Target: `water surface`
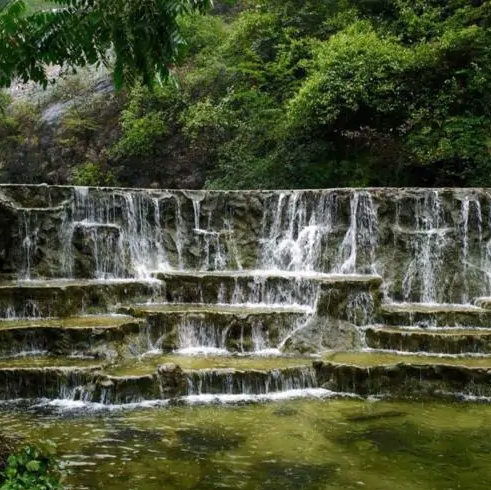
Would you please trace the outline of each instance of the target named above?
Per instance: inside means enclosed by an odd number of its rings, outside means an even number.
[[[0,422],[12,432],[32,439],[51,438],[57,441],[63,460],[73,472],[68,479],[72,489],[137,490],[195,490],[228,489],[259,490],[332,490],[365,488],[372,490],[489,490],[491,483],[491,406],[468,403],[368,401],[346,400],[295,400],[276,403],[235,406],[182,406],[82,414],[24,412],[3,410],[0,414]]]

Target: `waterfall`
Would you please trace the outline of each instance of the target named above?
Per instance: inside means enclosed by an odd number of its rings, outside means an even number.
[[[377,217],[372,198],[369,193],[355,191],[351,197],[350,206],[350,226],[340,246],[338,263],[335,270],[344,274],[352,274],[358,272],[361,266],[362,272],[369,273],[375,273],[375,249],[377,242]]]
[[[280,393],[318,389],[316,374],[310,367],[284,367],[306,362],[307,355],[327,357],[326,350],[347,351],[379,349],[445,355],[452,352],[488,356],[491,279],[491,192],[481,189],[342,189],[286,191],[194,191],[72,187],[4,186],[1,221],[10,235],[0,242],[0,318],[15,320],[2,324],[2,357],[26,356],[11,378],[30,375],[31,383],[22,378],[5,397],[45,395],[101,403],[127,403],[185,397],[236,396],[243,400]],[[63,370],[37,368],[44,363],[66,362],[75,374],[71,377]],[[130,319],[116,325],[102,316],[116,313]],[[49,321],[43,326],[32,321],[37,317]],[[93,314],[94,323],[84,321]]]
[[[21,269],[18,276],[22,279],[31,279],[31,268],[38,245],[38,238],[39,226],[36,221],[37,221],[34,214],[28,210],[23,210],[21,215],[22,217],[20,224],[19,234],[22,238],[22,256]]]
[[[266,208],[262,220],[262,232],[259,268],[269,270],[310,271],[320,270],[322,266],[323,244],[326,240],[332,228],[333,194],[328,193],[318,196],[317,203],[309,202],[311,198],[309,193],[299,191],[290,193],[280,193],[277,199],[275,211]]]
[[[130,191],[114,191],[101,194],[84,187],[75,187],[71,209],[67,210],[63,216],[60,234],[63,246],[60,258],[62,273],[70,278],[74,272],[74,243],[77,234],[82,234],[81,240],[94,260],[94,269],[91,276],[100,279],[124,277],[148,278],[151,270],[161,270],[170,269],[163,242],[159,200],[144,193],[134,193]]]
[[[243,395],[252,394],[266,394],[284,391],[309,389],[317,387],[316,375],[314,369],[310,367],[295,367],[265,371],[240,371],[232,369],[210,369],[188,372],[188,395],[223,394],[239,394]]]
[[[437,281],[442,263],[442,256],[443,250],[447,243],[447,234],[449,230],[443,226],[442,205],[438,191],[429,191],[423,198],[417,200],[415,210],[415,229],[409,244],[412,250],[412,258],[402,282],[404,300],[408,301],[415,295],[419,296],[419,301],[427,303],[433,303],[438,301],[439,297],[437,290]]]
[[[220,329],[220,325],[210,325],[202,320],[190,319],[186,319],[178,325],[178,352],[182,354],[222,354],[227,353],[226,341],[227,333],[227,329]]]
[[[477,296],[489,294],[491,287],[491,197],[480,191],[418,190],[351,190],[345,189],[265,192],[227,193],[216,191],[164,191],[74,187],[65,201],[50,208],[20,208],[18,216],[19,252],[18,278],[25,279],[40,277],[97,279],[150,279],[155,272],[221,272],[238,277],[232,294],[223,286],[217,302],[237,304],[300,305],[314,308],[319,292],[319,284],[326,275],[380,274],[384,276],[387,298],[398,301],[431,303],[470,302]],[[46,253],[48,242],[53,246],[53,254]],[[251,277],[241,280],[243,273]]]

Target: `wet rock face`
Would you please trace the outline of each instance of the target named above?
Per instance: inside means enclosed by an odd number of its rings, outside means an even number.
[[[96,313],[103,313],[112,310],[114,306],[128,299],[135,301],[151,298],[158,292],[148,283],[129,281],[131,282],[110,282],[102,283],[92,282],[58,283],[52,284],[29,282],[23,284],[11,283],[0,286],[0,318],[15,317],[19,318],[40,317],[67,317],[79,314]]]
[[[80,188],[40,186],[1,186],[0,191],[0,221],[7,231],[0,241],[0,256],[5,274],[13,271],[34,277],[135,277],[143,271],[164,268],[209,270],[266,269],[339,273],[377,273],[383,276],[389,297],[395,300],[432,302],[464,302],[476,296],[485,296],[491,291],[486,272],[491,260],[489,243],[491,239],[490,216],[491,198],[487,191],[475,189],[389,189],[264,192],[175,191]],[[179,294],[171,286],[171,294]]]
[[[53,325],[36,325],[16,328],[12,321],[10,327],[0,329],[0,356],[4,357],[24,355],[28,355],[34,352],[41,352],[53,356],[78,356],[98,358],[116,358],[123,347],[130,342],[131,338],[138,335],[143,324],[137,320],[128,320],[117,326],[73,328],[65,326],[61,320],[56,327],[56,321],[52,320]]]
[[[89,384],[94,375],[94,369],[79,369],[75,368],[71,369],[57,368],[5,368],[0,370],[0,400],[8,400],[24,398],[28,399],[51,398],[49,399],[64,398],[73,398],[75,392],[79,386]]]
[[[346,350],[359,349],[363,344],[360,331],[351,323],[331,317],[315,316],[302,328],[292,334],[285,342],[282,351],[287,353],[313,354],[327,350]]]
[[[265,394],[290,390],[316,387],[317,383],[314,370],[310,367],[301,366],[269,370],[245,369],[209,369],[188,371],[188,389],[187,394],[191,395],[214,394]]]
[[[230,352],[251,352],[274,347],[279,344],[287,332],[294,330],[296,325],[305,320],[306,315],[289,312],[285,312],[241,313],[234,314],[224,312],[208,311],[200,312],[175,312],[147,313],[146,318],[146,334],[151,343],[158,346],[164,352],[190,348],[205,347],[226,350]]]
[[[318,361],[313,364],[320,385],[331,390],[358,394],[363,396],[376,395],[387,395],[414,398],[424,396],[441,396],[447,394],[455,394],[490,397],[491,393],[491,370],[456,365],[434,364],[421,364],[415,365],[402,363],[391,365],[359,366]]]
[[[159,365],[156,376],[158,380],[161,398],[167,399],[185,395],[187,390],[187,378],[181,367],[175,364],[174,363]]]
[[[424,332],[418,331],[407,331],[387,330],[370,328],[366,330],[366,340],[369,347],[376,349],[381,349],[411,352],[438,352],[444,354],[461,354],[466,353],[491,354],[491,332],[480,333],[479,331],[473,332],[442,333],[429,331]]]

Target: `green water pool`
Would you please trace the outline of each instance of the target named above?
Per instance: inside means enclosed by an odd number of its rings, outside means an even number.
[[[488,490],[491,485],[491,405],[465,403],[340,400],[304,400],[237,406],[182,406],[74,415],[2,410],[0,414],[0,424],[10,432],[32,440],[51,438],[58,443],[61,457],[72,473],[68,476],[67,484],[70,489],[139,490],[200,490],[223,489],[262,490],[332,490],[337,489],[402,490]]]

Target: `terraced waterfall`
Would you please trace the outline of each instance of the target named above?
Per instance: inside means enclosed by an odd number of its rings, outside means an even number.
[[[300,191],[182,191],[0,185],[0,318],[0,399],[92,404],[166,403],[170,400],[202,401],[282,398],[295,396],[370,395],[416,396],[421,395],[491,397],[491,220],[491,191],[476,189],[343,189]]]

